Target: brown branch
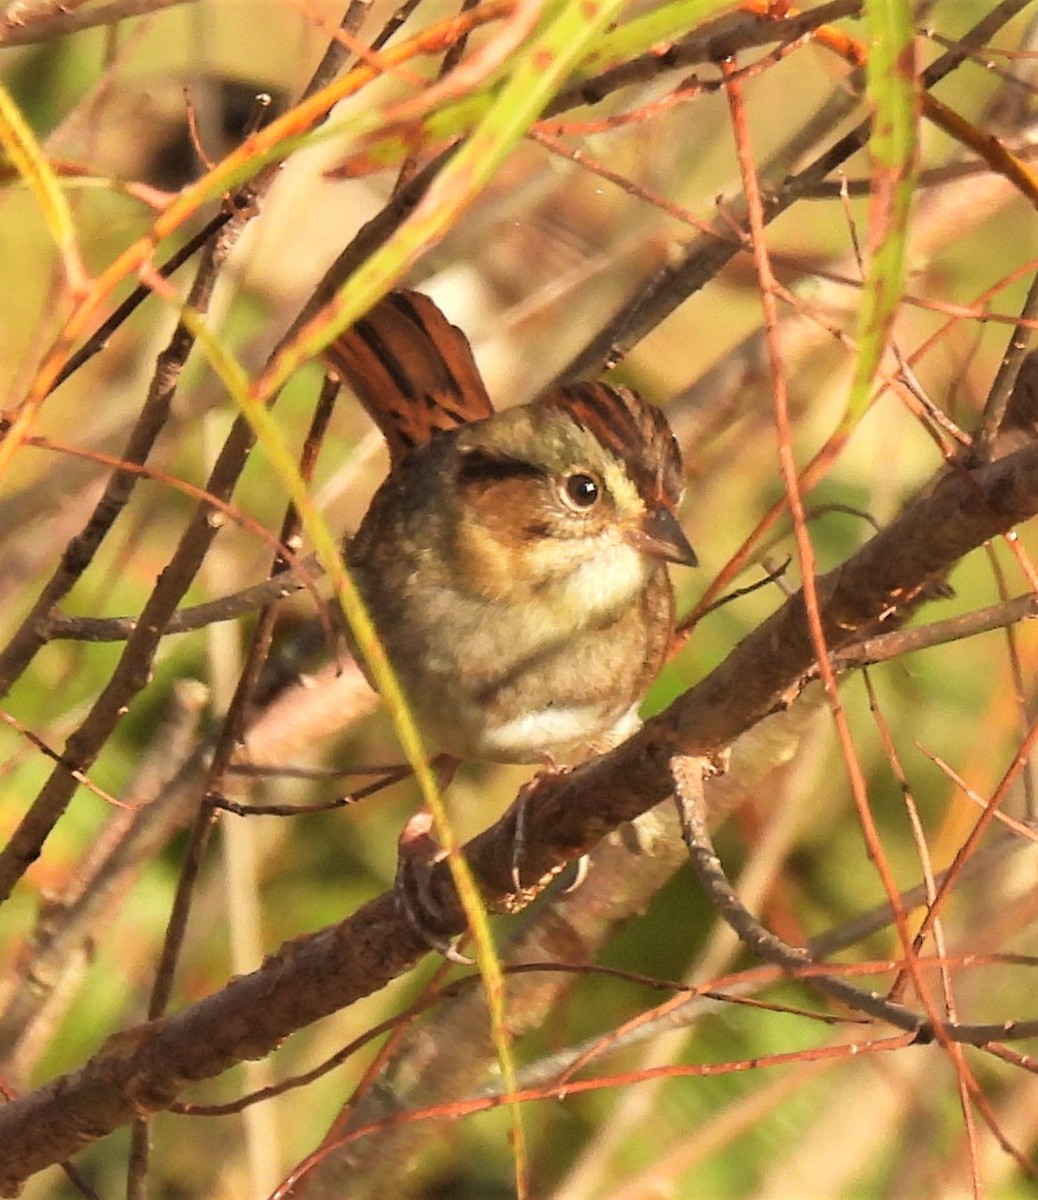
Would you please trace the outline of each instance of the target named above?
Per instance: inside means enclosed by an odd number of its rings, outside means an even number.
[[[706,760],[676,754],[670,764],[683,832],[693,870],[716,910],[735,932],[741,942],[762,959],[793,975],[817,966],[807,949],[789,945],[763,927],[742,904],[727,877],[710,837],[703,798],[703,778]],[[920,1042],[931,1040],[932,1034],[923,1018],[904,1006],[858,988],[836,975],[811,973],[803,977],[809,985],[859,1011],[915,1034]]]
[[[1010,341],[987,399],[981,421],[974,439],[970,464],[988,460],[997,452],[996,442],[1008,418],[1012,417],[1011,408],[1015,401],[1019,405],[1017,382],[1026,366],[1030,365],[1030,388],[1032,396],[1035,360],[1027,354],[1031,338],[1027,325],[1038,315],[1038,275],[1034,276],[1022,309],[1019,325]]]
[[[545,110],[544,117],[551,117],[575,107],[597,104],[617,90],[639,83],[655,83],[663,71],[683,70],[692,65],[718,63],[740,51],[774,43],[791,43],[818,29],[822,25],[860,12],[862,0],[833,0],[808,12],[776,19],[762,14],[743,11],[712,22],[687,37],[611,67],[588,79],[581,80],[560,92]]]
[[[915,1044],[926,1044],[938,1036],[943,1043],[982,1046],[1001,1040],[1030,1038],[1038,1034],[1038,1020],[993,1023],[961,1023],[956,1020],[935,1022],[893,1000],[855,986],[839,976],[818,970],[819,965],[808,949],[792,946],[765,928],[743,905],[727,877],[710,837],[703,785],[705,760],[677,754],[672,761],[672,773],[683,833],[694,872],[717,911],[747,947],[765,961],[780,967],[785,973],[863,1013],[917,1035]]]
[[[910,653],[1015,625],[1019,622],[1038,618],[1038,596],[1028,593],[1010,600],[937,622],[867,637],[844,648],[833,656],[833,666],[841,672],[882,662]]]
[[[88,770],[137,695],[148,683],[153,658],[167,623],[194,578],[219,528],[210,518],[212,510],[209,504],[198,505],[177,547],[160,576],[108,682],[79,727],[67,738],[62,765],[54,770],[0,853],[0,899],[6,899],[19,879],[40,854],[42,846],[69,803],[77,785],[74,772]],[[41,631],[49,611],[43,602],[54,591],[66,593],[71,569],[64,562],[7,649],[5,678],[9,686],[42,644]],[[229,499],[246,461],[253,434],[242,417],[234,423],[205,488],[217,501]],[[217,264],[237,238],[244,222],[236,219],[222,230],[212,254]],[[168,385],[167,407],[192,339],[188,343],[176,359],[172,382],[157,374],[154,391],[163,391]],[[97,549],[90,526],[84,531],[90,558]],[[74,558],[71,566],[80,573],[86,564]],[[99,528],[102,537],[110,526],[110,521]]]
[[[0,47],[7,47],[32,44],[65,36],[83,29],[112,24],[135,17],[148,16],[162,9],[186,3],[193,3],[195,0],[117,0],[109,4],[70,13],[59,7],[57,12],[50,12],[38,19],[30,20],[8,18],[0,23]]]
[[[171,997],[176,967],[184,942],[197,882],[218,811],[218,798],[226,785],[226,777],[245,731],[247,713],[261,670],[269,652],[277,611],[271,603],[261,611],[232,697],[213,748],[204,787],[181,866],[180,874],[148,1005],[147,1016],[153,1022],[165,1015]],[[326,379],[321,389],[299,463],[300,477],[309,485],[338,391],[338,383]],[[150,1154],[149,1120],[147,1115],[137,1118],[132,1129],[127,1189],[128,1200],[146,1196],[146,1183]],[[295,506],[290,503],[284,515],[279,540],[283,546],[297,535],[300,523]],[[270,571],[277,572],[286,561],[277,553]]]
[[[349,1195],[352,1200],[377,1200],[404,1190],[431,1135],[420,1124],[400,1118],[415,1110],[447,1106],[459,1096],[484,1094],[496,1061],[483,992],[476,989],[439,1006],[429,1018],[402,1038],[379,1076],[378,1086],[351,1098],[349,1111],[337,1129],[342,1144],[325,1147],[306,1179],[305,1197]],[[621,926],[645,912],[652,899],[685,863],[674,808],[663,804],[602,840],[589,856],[587,876],[578,888],[558,892],[528,921],[524,921],[501,946],[502,964],[508,972],[508,1023],[514,1040],[544,1028],[574,985],[573,967],[593,963]],[[801,698],[793,708],[762,723],[735,745],[728,773],[707,781],[708,802],[713,819],[718,821],[752,796],[756,797],[777,764],[784,761],[814,722],[820,699],[812,694]],[[573,1064],[573,1055],[561,1051],[522,1069],[523,1085],[556,1083],[560,1072]],[[559,963],[563,970],[523,972],[525,965]],[[682,1014],[702,1005],[687,997]],[[349,1141],[350,1133],[369,1130],[361,1140]]]
[[[63,760],[75,771],[83,771],[92,763],[137,694],[147,684],[154,653],[180,598],[191,584],[217,532],[208,505],[198,506],[170,561],[157,582],[108,683],[79,728],[69,737]],[[42,846],[69,803],[76,785],[74,775],[64,765],[52,774],[0,853],[0,901],[6,898],[29,866],[39,856]],[[218,500],[227,500],[233,492],[254,438],[248,423],[241,416],[233,424],[208,480],[207,491]],[[272,163],[244,185],[238,197],[241,207],[219,236],[218,244],[225,254],[256,209],[256,203],[277,176],[278,166]],[[23,639],[13,664],[22,670],[42,643],[41,633],[52,605],[45,606],[42,597],[31,614],[35,623],[26,622],[17,635]],[[329,50],[308,90],[339,61]],[[363,10],[352,5],[345,18],[345,24],[360,20]],[[60,595],[68,592],[62,576]],[[8,678],[17,678],[17,669]]]
[[[122,794],[129,808],[112,815],[62,890],[43,906],[28,942],[31,952],[20,955],[8,970],[0,988],[0,1058],[17,1079],[29,1078],[52,1030],[51,1022],[64,1015],[53,1003],[55,992],[60,991],[74,965],[90,955],[99,928],[106,926],[147,864],[151,862],[174,828],[188,820],[183,811],[197,789],[171,788],[172,777],[197,743],[199,719],[208,699],[208,690],[194,681],[175,684],[167,712],[155,730],[145,755]]]
[[[86,571],[115,522],[130,501],[140,476],[132,470],[116,470],[111,476],[102,495],[82,530],[68,543],[58,565],[22,623],[0,655],[0,695],[5,695],[46,641],[51,610],[69,593]],[[159,355],[151,386],[121,458],[130,466],[144,464],[167,421],[175,392],[195,339],[186,325],[179,322],[167,346]],[[234,242],[236,225],[226,228],[207,249],[198,270],[187,301],[199,313],[207,312],[220,265]]]
[[[268,579],[235,593],[201,604],[177,610],[166,624],[165,635],[194,631],[216,623],[234,619],[293,594],[306,586],[303,579],[322,570],[315,556],[310,556],[300,563],[303,575],[292,571],[283,571]],[[68,616],[54,613],[43,628],[47,640],[73,640],[89,642],[110,642],[126,640],[140,622],[140,618],[130,616],[105,618]]]
[[[720,237],[709,233],[693,239],[650,279],[646,280],[578,354],[558,373],[556,381],[571,381],[599,372],[605,364],[614,365],[689,297],[713,279],[742,248],[743,242],[731,239],[731,220],[735,220],[740,231],[745,230],[744,206],[732,205],[719,228]],[[832,172],[866,144],[871,129],[869,120],[860,123],[803,170],[771,189],[764,198],[763,219],[767,225],[790,208],[795,201],[813,193]],[[955,49],[939,57],[922,74],[922,86],[928,90],[961,64],[973,47],[985,44],[998,29],[1029,4],[1029,0],[1004,0],[959,39]]]
[[[236,1062],[268,1053],[288,1034],[376,990],[416,963],[427,951],[389,891],[333,927],[288,942],[257,971],[234,980],[223,990],[169,1018],[114,1035],[84,1067],[0,1109],[0,1189],[11,1190],[40,1168],[69,1157],[75,1150],[143,1113],[166,1107],[191,1082],[217,1074]],[[798,593],[738,646],[724,663],[623,746],[570,772],[545,779],[524,799],[528,832],[522,874],[526,880],[540,880],[599,841],[605,833],[670,796],[669,762],[674,753],[713,756],[771,711],[784,707],[814,665],[802,597]],[[826,643],[837,650],[870,627],[879,627],[970,550],[1038,512],[1038,447],[1031,446],[975,471],[952,470],[849,560],[817,581]],[[491,909],[514,910],[527,898],[512,895],[515,807],[497,824],[473,840],[465,849]],[[432,870],[429,887],[449,930],[461,932],[463,925],[445,863]]]

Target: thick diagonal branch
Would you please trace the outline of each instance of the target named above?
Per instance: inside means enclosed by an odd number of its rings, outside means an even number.
[[[257,971],[233,980],[225,989],[169,1018],[116,1035],[83,1067],[0,1109],[0,1189],[7,1195],[35,1172],[146,1112],[164,1108],[191,1082],[216,1075],[237,1062],[269,1053],[290,1033],[380,988],[428,952],[388,892],[335,926],[287,943]],[[768,713],[782,707],[811,673],[814,659],[801,595],[797,594],[738,646],[724,663],[621,747],[568,773],[547,779],[527,797],[523,879],[536,880],[593,846],[604,834],[668,797],[671,791],[670,760],[675,753],[714,756]],[[955,468],[907,507],[899,519],[838,568],[818,580],[823,628],[831,650],[886,624],[966,553],[1038,512],[1038,446],[1030,446],[973,472]],[[514,813],[510,813],[465,848],[489,905],[500,910],[517,907],[512,891]],[[434,870],[430,885],[443,913],[459,932],[463,926],[444,863]]]

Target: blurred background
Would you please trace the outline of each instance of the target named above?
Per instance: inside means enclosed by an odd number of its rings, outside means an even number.
[[[730,1005],[709,1007],[668,1051],[670,1062],[727,1062],[803,1050],[795,1065],[616,1088],[525,1107],[536,1196],[841,1197],[1034,1196],[1034,1174],[963,1118],[962,1073],[936,1049],[817,1063],[808,1052],[847,1032],[785,1013]],[[743,198],[728,103],[710,61],[665,71],[542,123],[570,156],[528,139],[407,281],[432,295],[468,336],[498,406],[531,400],[580,351],[628,297],[708,228],[732,228]],[[236,146],[255,120],[258,93],[286,112],[309,80],[343,12],[324,0],[196,0],[75,33],[59,24],[90,7],[41,13],[0,6],[0,79],[59,172],[87,270],[96,276],[148,228],[169,197]],[[820,572],[841,563],[938,471],[947,453],[918,414],[922,404],[969,433],[975,426],[1034,272],[1038,240],[1032,203],[943,132],[923,121],[906,288],[892,338],[922,401],[885,389],[807,501]],[[115,873],[103,875],[134,816],[82,786],[0,915],[0,1032],[6,1084],[17,1093],[79,1065],[111,1033],[143,1020],[184,852],[190,799]],[[922,878],[904,793],[910,791],[935,870],[950,863],[980,811],[937,758],[986,799],[1010,764],[1034,715],[1035,633],[1028,623],[902,657],[873,669],[871,683],[906,774],[903,788],[857,675],[842,688],[882,842],[903,888]],[[783,494],[757,278],[749,252],[741,252],[636,345],[611,374],[665,408],[682,446],[689,485],[682,518],[702,568],[673,574],[684,614]],[[292,937],[337,920],[393,883],[397,833],[418,802],[408,780],[346,810],[245,820],[224,814],[203,866],[174,986],[174,1008],[208,994]],[[177,317],[170,304],[150,297],[41,408],[35,431],[55,444],[21,448],[0,485],[0,638],[12,636],[100,496],[111,468],[59,448],[119,457]],[[749,879],[749,906],[794,944],[841,925],[886,899],[865,847],[830,720],[819,707],[745,797],[720,839],[731,874]],[[391,197],[396,171],[345,180],[326,176],[352,145],[334,127],[414,90],[391,78],[343,103],[320,134],[288,157],[220,273],[207,324],[254,375],[336,256]],[[837,428],[848,399],[867,229],[870,160],[863,150],[770,225],[767,239],[782,285],[780,338],[801,467]],[[202,486],[236,410],[200,356],[188,361],[142,482],[60,611],[95,618],[138,614],[196,504],[165,477]],[[250,618],[162,639],[150,679],[88,772],[93,787],[132,806],[154,802],[216,726],[234,688]],[[237,1117],[157,1118],[149,1195],[160,1197],[265,1195],[318,1141],[372,1059],[368,1048],[322,1079]],[[753,153],[766,188],[780,185],[866,115],[859,78],[829,49],[810,40],[773,57],[775,38],[738,56],[762,67],[744,83]],[[41,745],[59,752],[110,678],[121,645],[52,640],[10,686],[0,727],[0,841],[12,833],[54,767]],[[60,259],[35,195],[5,166],[0,193],[0,396],[13,409],[70,310]],[[288,730],[284,713],[246,744],[256,763],[322,771],[316,778],[264,772],[242,785],[252,803],[321,805],[352,789],[346,769],[400,760],[388,722],[357,689],[319,732]],[[752,961],[723,937],[692,876],[680,870],[604,950],[604,963],[665,979],[707,979]],[[1027,5],[936,91],[966,120],[1032,159],[1036,6]],[[947,914],[948,954],[1034,953],[1034,847],[1000,853],[965,882]],[[496,1112],[434,1127],[401,1195],[482,1198],[514,1194],[506,1117]],[[191,1099],[224,1099],[307,1068],[417,997],[435,962],[375,996],[294,1036],[275,1057],[193,1090]],[[317,464],[313,487],[334,529],[350,532],[387,468],[381,443],[350,396],[341,395]],[[524,1066],[612,1029],[659,1000],[628,980],[577,979],[548,1027],[516,1048]],[[652,689],[645,712],[656,712],[700,679],[784,599],[772,584],[707,615]],[[1027,591],[1027,528],[1017,549],[995,544],[961,562],[949,580],[953,593],[916,620],[946,619]],[[1035,1017],[1030,966],[989,961],[955,971],[955,997],[963,1020]],[[978,1056],[970,1062],[999,1128],[1026,1161],[1038,1139],[1034,1069]],[[250,524],[226,523],[184,601],[196,605],[259,582],[269,569],[270,548]],[[450,789],[449,806],[463,838],[485,828],[512,801],[528,770],[469,764]],[[998,4],[941,0],[916,6],[917,54],[925,66]],[[253,454],[232,501],[251,521],[276,534],[286,502],[260,453]],[[294,375],[275,411],[293,446],[302,445],[322,375],[314,364]],[[128,1138],[117,1133],[79,1156],[99,1196],[123,1190]],[[785,516],[736,582],[749,585],[794,553]],[[283,604],[274,653],[282,662],[315,609],[307,594]],[[31,1200],[80,1194],[54,1169],[25,1189]],[[887,928],[849,953],[852,959],[896,956],[897,937]],[[422,0],[402,35],[452,15],[450,5]],[[41,954],[83,897],[91,900],[58,952]],[[361,31],[365,41],[394,16],[393,4],[373,3]],[[639,1044],[609,1058],[609,1073],[636,1068],[650,1050]],[[1032,785],[1027,771],[1007,808],[1026,820]],[[209,215],[156,248],[158,265]],[[790,984],[765,995],[819,1007]],[[836,27],[862,40],[866,30],[853,13]],[[173,277],[184,294],[193,266]]]

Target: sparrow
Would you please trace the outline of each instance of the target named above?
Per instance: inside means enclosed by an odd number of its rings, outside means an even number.
[[[680,452],[663,412],[626,387],[589,382],[557,386],[532,403],[495,412],[466,338],[427,297],[414,291],[394,291],[325,350],[325,366],[350,387],[386,438],[391,467],[354,536],[344,545],[344,555],[426,743],[455,758],[515,763],[564,761],[617,744],[638,726],[638,707],[668,652],[674,629],[674,603],[667,562],[696,566],[696,556],[677,520],[683,487]]]

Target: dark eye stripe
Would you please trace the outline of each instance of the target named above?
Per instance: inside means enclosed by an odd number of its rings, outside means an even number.
[[[458,481],[463,486],[520,478],[545,477],[545,472],[534,464],[477,450],[473,450],[463,455],[459,466]]]

